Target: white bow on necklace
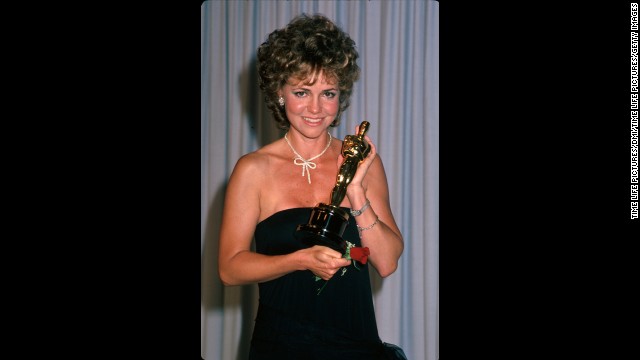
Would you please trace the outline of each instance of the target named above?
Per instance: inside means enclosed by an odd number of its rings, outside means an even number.
[[[297,165],[302,166],[302,176],[304,176],[306,171],[308,179],[308,183],[311,184],[310,175],[310,170],[316,168],[316,164],[311,161],[318,158],[324,154],[328,149],[332,141],[332,137],[330,133],[328,133],[329,137],[327,144],[324,150],[319,154],[311,158],[305,160],[293,147],[289,141],[286,133],[283,137],[293,152],[296,156],[294,159],[294,164]]]

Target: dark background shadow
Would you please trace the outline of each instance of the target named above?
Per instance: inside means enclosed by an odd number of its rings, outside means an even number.
[[[241,102],[243,114],[248,120],[252,137],[256,138],[258,147],[264,146],[284,136],[285,131],[278,128],[277,125],[265,103],[263,95],[258,85],[257,62],[255,54],[239,76],[239,97]]]

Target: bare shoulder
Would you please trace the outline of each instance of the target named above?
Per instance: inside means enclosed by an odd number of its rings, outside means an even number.
[[[245,154],[239,158],[232,173],[232,177],[239,177],[257,180],[269,173],[269,169],[272,164],[275,157],[277,157],[274,147],[274,143],[270,143],[255,151]]]
[[[233,172],[234,175],[246,176],[251,175],[258,175],[263,172],[263,171],[266,166],[266,162],[268,161],[268,157],[263,154],[258,150],[250,153],[245,154],[238,159]]]

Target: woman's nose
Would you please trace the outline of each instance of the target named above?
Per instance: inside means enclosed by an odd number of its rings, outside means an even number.
[[[308,103],[308,108],[309,112],[313,113],[317,113],[320,112],[320,107],[321,109],[320,101],[322,100],[315,98],[311,98],[309,105]]]

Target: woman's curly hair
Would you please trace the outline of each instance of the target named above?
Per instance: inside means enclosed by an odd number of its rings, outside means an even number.
[[[288,25],[269,34],[268,39],[257,48],[257,64],[259,79],[259,86],[263,93],[266,104],[271,111],[280,129],[288,129],[290,124],[286,116],[284,108],[278,105],[278,92],[291,77],[298,79],[311,79],[309,85],[313,84],[318,78],[319,73],[323,72],[326,78],[331,81],[337,81],[339,92],[339,108],[336,117],[330,126],[334,127],[339,124],[341,114],[349,105],[354,82],[358,80],[360,71],[356,61],[359,55],[356,50],[354,41],[334,23],[323,15],[316,15],[310,16],[303,13],[292,20]]]

